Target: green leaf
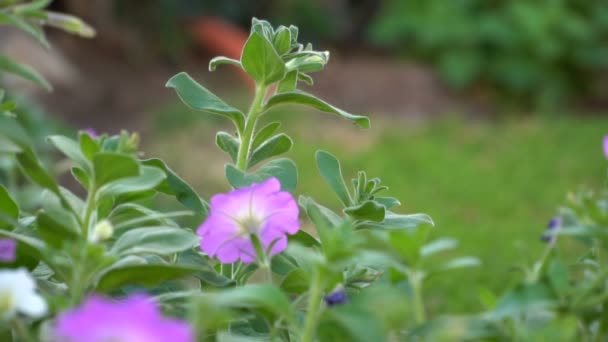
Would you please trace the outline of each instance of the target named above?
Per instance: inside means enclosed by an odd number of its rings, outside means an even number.
[[[18,121],[13,118],[4,115],[0,115],[0,135],[4,135],[10,140],[22,148],[29,148],[33,143],[26,131],[23,128]]]
[[[185,72],[181,72],[174,76],[166,82],[166,87],[174,88],[180,98],[185,104],[194,109],[208,112],[214,114],[225,116],[234,122],[239,131],[243,130],[244,120],[244,114],[237,109],[232,107],[224,102],[208,90],[193,79]]]
[[[48,25],[85,38],[93,38],[96,34],[95,29],[80,19],[74,16],[66,14],[47,11],[43,12],[46,17],[46,24]]]
[[[231,165],[226,165],[226,177],[231,185],[236,188],[242,188],[250,185],[253,183],[260,183],[272,177],[276,177],[280,181],[282,191],[293,192],[297,184],[297,169],[294,162],[285,158],[280,158],[271,161],[261,167],[254,173],[245,173],[237,169]]]
[[[370,119],[364,116],[354,115],[335,107],[312,95],[299,90],[288,92],[278,93],[271,97],[267,102],[264,108],[264,112],[276,106],[283,104],[300,104],[309,106],[323,112],[334,114],[352,121],[362,128],[370,128]]]
[[[297,69],[292,71],[288,72],[283,80],[278,84],[277,93],[281,93],[290,92],[296,90],[297,86],[298,77],[298,73]]]
[[[366,222],[357,225],[357,229],[377,229],[400,230],[411,230],[423,225],[435,226],[431,217],[426,214],[397,214],[386,210],[385,220],[381,222]]]
[[[77,230],[78,224],[74,216],[69,212],[60,210],[56,210],[52,212],[40,212],[37,216],[37,231],[41,238],[48,244],[57,248],[61,248],[65,240],[76,240],[79,236],[79,231]]]
[[[327,64],[329,60],[329,51],[318,52],[320,51],[312,51],[312,46],[310,46],[310,50],[303,51],[290,54],[285,57],[289,60],[285,64],[288,71],[297,70],[302,73],[315,72],[323,70]]]
[[[98,193],[98,197],[109,196],[115,196],[127,194],[143,192],[152,190],[160,184],[166,177],[164,172],[159,168],[147,166],[141,166],[142,171],[141,175],[119,179],[107,184],[101,188]]]
[[[385,341],[389,340],[386,335],[382,323],[375,317],[373,313],[365,311],[352,305],[345,305],[336,307],[324,311],[319,324],[318,332],[320,341],[358,341],[362,342],[375,341]]]
[[[421,254],[425,257],[429,256],[445,251],[450,250],[458,246],[458,241],[454,239],[448,238],[440,238],[429,243],[423,246],[421,250]]]
[[[88,160],[92,161],[95,154],[100,152],[100,146],[98,142],[85,132],[81,132],[79,135],[79,139],[80,149],[82,153]]]
[[[316,247],[320,245],[319,241],[314,237],[305,231],[301,229],[295,234],[288,237],[289,241],[294,241],[305,247]]]
[[[101,275],[96,287],[98,291],[106,292],[117,289],[125,285],[141,285],[151,287],[168,280],[179,279],[198,271],[198,268],[192,266],[161,264],[129,264],[125,265],[111,267]]]
[[[274,37],[273,42],[276,52],[280,55],[287,53],[291,48],[291,33],[288,28],[284,26],[280,26],[276,31]]]
[[[449,270],[453,269],[473,267],[477,267],[481,265],[481,261],[477,258],[473,257],[460,257],[451,260],[441,265],[440,270]]]
[[[241,63],[245,71],[259,84],[268,85],[281,80],[285,77],[286,70],[285,64],[271,43],[265,38],[257,32],[253,32],[248,39],[243,48],[241,59]]]
[[[191,232],[184,229],[172,227],[147,227],[132,229],[122,234],[115,243],[110,251],[111,253],[120,257],[131,254],[149,254],[168,255],[180,252],[197,246],[199,242],[198,236]]]
[[[297,76],[298,81],[302,81],[307,84],[307,85],[312,86],[314,85],[314,81],[312,77],[309,75],[302,72],[298,72]]]
[[[133,177],[139,175],[140,169],[138,164],[134,158],[130,156],[122,154],[107,152],[96,154],[93,159],[93,165],[95,177],[95,186],[98,188],[106,184],[122,178]]]
[[[21,147],[17,144],[13,142],[13,141],[2,135],[0,135],[0,153],[4,153],[9,154],[18,153],[22,152],[22,151]]]
[[[344,213],[356,220],[368,220],[372,221],[379,222],[383,221],[385,217],[385,210],[386,210],[384,206],[374,201],[367,200],[362,203],[356,206],[352,206],[344,209]]]
[[[5,56],[0,55],[0,71],[2,71],[13,74],[30,81],[42,87],[48,91],[52,91],[52,87],[48,81],[34,69],[27,65],[18,63]]]
[[[158,189],[161,192],[175,196],[179,202],[199,215],[206,215],[207,211],[207,207],[201,199],[192,188],[160,159],[151,159],[143,161],[144,165],[157,167],[165,172],[166,178]]]
[[[89,184],[90,180],[89,177],[86,172],[82,169],[77,167],[71,167],[71,172],[73,176],[83,188],[88,190],[90,183]]]
[[[0,11],[0,24],[9,24],[27,33],[33,37],[43,46],[49,50],[50,46],[41,28],[38,27],[17,15],[10,14],[4,11]],[[47,82],[48,88],[45,85],[44,87],[50,90],[50,86]]]
[[[51,191],[61,197],[58,185],[51,175],[44,168],[32,150],[28,147],[27,149],[24,148],[23,152],[16,155],[18,161],[21,169],[30,179],[39,185]]]
[[[506,317],[516,317],[521,314],[525,314],[532,313],[539,310],[543,311],[558,306],[552,293],[544,284],[528,284],[526,285],[521,285],[512,290],[500,299],[495,310],[488,316],[495,319],[502,319]]]
[[[547,275],[552,287],[555,291],[560,297],[566,296],[570,292],[571,288],[569,276],[567,267],[563,263],[556,259],[553,259],[549,264],[547,271]]]
[[[282,290],[290,294],[301,294],[309,290],[310,282],[310,276],[307,272],[302,269],[293,269],[282,281],[280,287]]]
[[[267,140],[254,150],[249,161],[248,167],[252,167],[264,160],[278,155],[287,152],[292,148],[293,142],[290,137],[285,134],[281,133],[281,134],[276,135]]]
[[[401,205],[401,203],[398,199],[391,197],[375,197],[374,200],[379,203],[383,205],[388,210],[389,210],[394,207],[397,206]]]
[[[236,163],[238,151],[240,143],[238,139],[227,133],[222,131],[221,131],[216,134],[216,144],[220,149],[228,154],[233,162]]]
[[[209,71],[215,71],[217,67],[217,66],[225,64],[227,64],[235,66],[239,68],[242,68],[240,61],[230,58],[222,56],[217,56],[210,60],[209,65]]]
[[[80,148],[80,144],[73,140],[63,136],[57,135],[49,136],[48,139],[52,144],[66,156],[77,164],[81,168],[89,174],[93,173],[92,172],[92,167],[91,163],[87,157],[83,154]]]
[[[280,129],[281,123],[277,121],[268,124],[262,128],[255,134],[253,142],[252,147],[254,150],[258,147],[274,134],[279,127]]]
[[[295,311],[286,295],[276,287],[269,285],[263,285],[253,284],[224,290],[220,292],[209,294],[207,298],[219,308],[233,308],[238,309],[242,308],[255,309],[271,320],[281,318],[288,322],[295,323]]]
[[[338,197],[343,204],[346,207],[353,205],[352,200],[345,183],[342,175],[340,163],[334,156],[327,152],[321,150],[316,152],[316,162],[321,175],[326,182]]]
[[[19,208],[17,204],[8,192],[8,190],[0,183],[0,229],[8,229],[12,227],[19,217]]]
[[[19,14],[26,14],[29,12],[34,11],[41,10],[47,7],[52,1],[53,0],[36,0],[28,3],[21,4],[14,7],[12,9],[13,12]]]
[[[305,209],[308,215],[311,219],[315,225],[323,225],[329,227],[335,227],[341,225],[344,220],[338,215],[331,210],[321,205],[316,202],[310,197],[300,196],[298,200],[299,204]]]

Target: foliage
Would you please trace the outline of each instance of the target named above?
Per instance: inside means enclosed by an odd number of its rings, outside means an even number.
[[[373,40],[401,50],[422,60],[433,63],[442,77],[455,87],[473,87],[479,84],[489,86],[495,91],[516,100],[523,100],[533,104],[547,105],[560,103],[574,95],[583,94],[593,88],[594,82],[600,81],[598,73],[606,69],[608,57],[608,51],[603,43],[608,35],[608,6],[602,1],[499,1],[425,1],[387,0],[370,30]]]
[[[558,229],[553,226],[545,254],[526,272],[523,282],[503,295],[486,292],[481,296],[488,308],[483,312],[460,317],[428,316],[424,293],[428,279],[443,272],[481,265],[476,257],[455,255],[456,240],[430,237],[434,221],[426,214],[398,214],[399,200],[383,195],[387,187],[378,179],[361,170],[350,182],[344,180],[342,163],[328,151],[316,151],[315,160],[321,180],[342,205],[335,212],[306,194],[299,197],[299,206],[312,224],[312,232],[294,229],[281,253],[273,253],[274,240],[266,249],[261,223],[278,212],[253,213],[262,205],[252,193],[259,183],[281,186],[280,198],[289,200],[298,182],[297,165],[289,158],[275,158],[292,148],[293,142],[274,121],[260,126],[268,110],[283,104],[303,105],[343,118],[363,128],[369,127],[369,119],[337,108],[297,88],[299,82],[312,82],[311,73],[324,69],[330,54],[300,43],[296,26],[273,28],[268,21],[253,19],[251,32],[239,61],[219,56],[210,62],[211,71],[223,63],[243,69],[257,84],[250,108],[245,112],[227,103],[183,72],[166,82],[190,108],[217,115],[233,124],[234,132],[218,132],[215,143],[233,161],[225,166],[226,179],[234,191],[211,199],[209,205],[160,159],[140,159],[138,135],[125,132],[115,136],[79,132],[77,140],[54,134],[47,141],[65,156],[70,165],[71,177],[81,186],[79,191],[62,186],[40,162],[29,138],[18,122],[8,115],[0,115],[1,152],[13,157],[26,177],[45,189],[39,209],[25,210],[9,191],[0,186],[0,237],[17,242],[16,259],[0,266],[27,268],[50,306],[46,317],[27,315],[27,306],[20,302],[18,316],[11,311],[16,294],[14,283],[9,292],[0,286],[1,335],[4,340],[54,339],[57,314],[68,317],[94,293],[125,299],[135,292],[148,291],[168,314],[190,322],[200,341],[230,340],[311,341],[460,340],[483,339],[533,340],[554,338],[600,340],[606,336],[605,308],[607,291],[605,255],[606,200],[575,200],[570,217],[565,211]],[[226,264],[199,249],[199,238],[190,227],[183,227],[174,218],[194,214],[200,221],[210,219],[218,205],[218,199],[226,201],[219,213],[223,218],[204,229],[222,229],[221,222],[244,228],[237,237],[255,247],[255,256]],[[569,264],[555,256],[556,239],[565,234],[575,235],[590,248],[580,262]],[[182,204],[187,210],[165,212],[148,201],[161,193]],[[111,339],[124,338],[133,322],[118,321]],[[89,328],[107,332],[113,329],[102,316],[98,321],[86,319]],[[92,299],[107,308],[87,311],[83,317],[114,310],[114,303]],[[139,316],[144,325],[163,320],[152,304],[152,321]],[[245,205],[232,200],[235,193],[241,196],[251,190]],[[437,263],[439,254],[450,251]],[[272,207],[283,208],[281,203],[272,203]]]

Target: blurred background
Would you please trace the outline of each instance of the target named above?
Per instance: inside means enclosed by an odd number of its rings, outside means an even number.
[[[608,2],[601,0],[383,0],[260,0],[256,1],[158,0],[55,0],[52,9],[78,15],[97,29],[97,38],[86,40],[56,32],[49,32],[53,48],[45,51],[23,33],[0,30],[0,51],[36,68],[56,87],[52,94],[16,81],[11,85],[18,93],[27,95],[31,129],[37,132],[94,128],[100,132],[118,133],[122,128],[141,132],[144,152],[165,160],[205,197],[229,188],[223,177],[223,164],[229,161],[214,145],[215,132],[226,123],[207,114],[189,111],[164,84],[175,73],[185,70],[223,99],[243,107],[250,101],[251,86],[245,77],[227,66],[209,74],[208,61],[217,54],[238,58],[253,16],[278,24],[299,26],[301,39],[332,52],[327,69],[316,76],[316,84],[307,90],[350,112],[368,114],[372,120],[371,130],[359,130],[348,122],[292,107],[268,115],[285,121],[284,129],[297,143],[289,155],[300,167],[299,190],[334,208],[339,204],[326,189],[314,167],[314,151],[321,148],[340,156],[348,178],[363,168],[389,186],[391,194],[402,201],[402,213],[426,212],[436,220],[434,235],[459,238],[462,247],[456,253],[477,256],[484,260],[482,268],[458,271],[432,281],[427,292],[433,310],[443,310],[449,313],[477,310],[477,294],[481,284],[496,292],[511,286],[506,280],[519,267],[536,259],[544,247],[538,238],[569,190],[605,187],[606,165],[601,148],[601,139],[608,131]]]

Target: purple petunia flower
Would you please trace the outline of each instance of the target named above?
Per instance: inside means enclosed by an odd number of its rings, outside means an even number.
[[[121,301],[114,301],[96,296],[91,296],[78,308],[61,313],[57,319],[54,334],[58,342],[104,342],[109,341],[132,342],[195,342],[194,334],[190,326],[185,322],[163,317],[156,304],[147,297],[142,295],[135,295]]]
[[[603,141],[604,153],[605,156],[608,160],[608,135],[604,136],[604,143]]]
[[[9,239],[0,239],[0,262],[7,263],[11,263],[15,261],[16,259],[16,254],[17,244],[15,240]]]
[[[349,302],[345,289],[341,286],[338,286],[333,292],[323,298],[327,306],[332,306],[341,305]]]
[[[290,193],[280,191],[280,182],[275,178],[270,178],[262,183],[235,190],[225,194],[217,194],[211,198],[209,215],[205,222],[198,228],[197,234],[201,236],[201,249],[211,257],[215,256],[223,263],[233,263],[240,259],[244,263],[252,263],[256,258],[256,254],[250,235],[257,235],[264,249],[267,250],[271,247],[269,254],[274,255],[283,251],[287,246],[287,234],[294,234],[299,230],[300,224],[298,218],[299,210],[296,202]]]
[[[542,236],[541,234],[541,240],[544,242],[552,244],[555,243],[557,237],[557,233],[561,227],[562,222],[560,217],[553,217],[549,222],[547,226],[546,230]]]
[[[97,131],[93,128],[89,128],[91,127],[84,129],[83,131],[91,137],[91,138],[96,139],[100,136],[98,135]]]

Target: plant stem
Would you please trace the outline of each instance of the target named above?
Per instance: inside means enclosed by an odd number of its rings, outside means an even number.
[[[261,242],[257,235],[252,234],[250,238],[255,250],[256,254],[257,263],[260,269],[263,273],[265,282],[272,285],[273,276],[272,271],[270,264],[270,259],[264,250]]]
[[[302,342],[313,342],[315,335],[315,330],[317,322],[318,313],[322,298],[321,299],[323,282],[321,271],[318,268],[313,271],[310,293],[308,300],[308,306],[305,321],[304,331],[302,335]]]
[[[95,184],[92,184],[89,191],[87,195],[85,212],[84,217],[82,223],[82,231],[83,237],[85,242],[88,241],[89,232],[90,228],[90,222],[93,210],[95,209],[96,203],[96,198],[95,200],[97,190]]]
[[[34,340],[25,325],[24,325],[22,321],[17,318],[16,318],[12,321],[13,329],[15,330],[16,334],[19,338],[20,341],[27,342],[33,342]]]
[[[254,132],[258,117],[261,113],[263,100],[267,90],[267,86],[259,84],[256,86],[254,98],[246,118],[245,121],[245,126],[240,139],[241,141],[237,155],[236,168],[242,171],[246,171],[250,155]]]
[[[417,272],[413,272],[410,276],[410,283],[412,287],[413,303],[415,324],[423,324],[426,320],[426,315],[423,301],[422,292],[422,275]]]

